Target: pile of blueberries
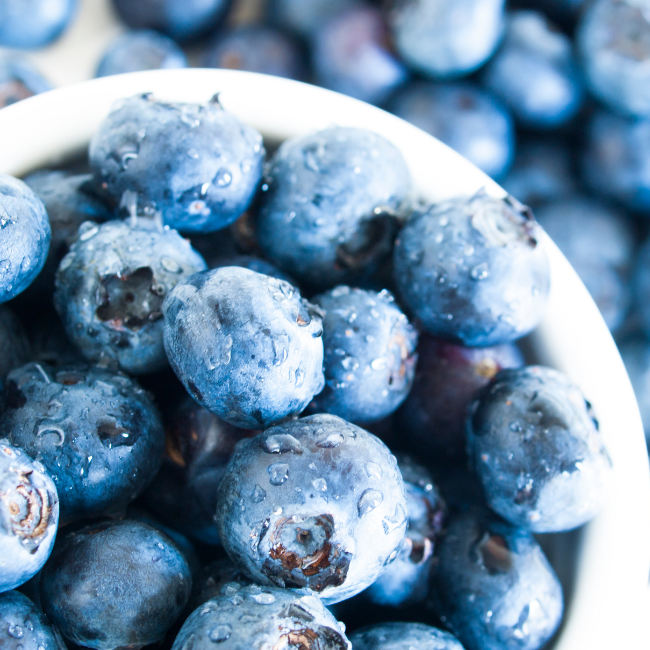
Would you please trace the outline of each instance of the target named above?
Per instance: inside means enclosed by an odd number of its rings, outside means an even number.
[[[590,405],[567,377],[550,368],[527,364],[515,341],[531,332],[541,320],[549,290],[549,263],[540,227],[529,209],[512,197],[496,198],[483,192],[431,205],[414,197],[409,168],[395,145],[371,131],[335,126],[274,145],[222,107],[217,96],[204,104],[165,103],[148,94],[123,99],[115,105],[91,140],[86,158],[20,179],[0,174],[0,304],[0,401],[0,646],[12,650],[167,648],[174,650],[254,649],[295,650],[535,650],[547,644],[562,623],[563,586],[534,535],[574,530],[594,518],[607,497],[613,470]]]

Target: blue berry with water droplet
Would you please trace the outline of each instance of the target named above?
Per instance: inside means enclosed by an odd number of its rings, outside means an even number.
[[[459,641],[450,633],[422,623],[381,623],[356,630],[350,637],[354,650],[410,650],[416,648],[420,650],[464,650]]]

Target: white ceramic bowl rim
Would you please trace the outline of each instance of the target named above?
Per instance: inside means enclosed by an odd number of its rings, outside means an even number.
[[[584,529],[576,572],[576,584],[556,646],[558,650],[650,647],[642,641],[649,627],[645,599],[650,563],[650,479],[643,429],[634,395],[613,339],[590,296],[564,257],[547,237],[542,238],[551,259],[552,287],[545,318],[532,338],[536,356],[543,363],[563,371],[577,383],[594,406],[614,467],[615,485],[604,511]],[[412,172],[416,194],[432,202],[472,194],[483,188],[496,197],[506,193],[473,165],[434,138],[394,116],[356,100],[295,81],[236,71],[192,69],[145,72],[94,80],[45,93],[0,110],[0,171],[18,176],[63,159],[84,148],[115,100],[150,91],[159,99],[203,103],[218,91],[222,105],[272,140],[282,140],[334,125],[364,127],[383,135],[401,149]]]

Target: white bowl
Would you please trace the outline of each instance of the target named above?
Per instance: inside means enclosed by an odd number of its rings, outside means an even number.
[[[638,649],[649,648],[646,594],[650,564],[650,478],[643,430],[634,395],[619,354],[607,328],[585,287],[555,245],[544,237],[551,261],[552,287],[545,318],[531,339],[537,361],[562,370],[576,382],[593,405],[614,466],[615,485],[604,511],[579,534],[550,536],[550,551],[574,577],[556,650]],[[19,176],[82,151],[116,99],[151,91],[157,97],[174,101],[205,102],[218,91],[224,107],[261,132],[267,139],[276,141],[309,133],[334,124],[367,128],[381,134],[400,148],[411,170],[417,195],[432,201],[472,194],[483,188],[496,197],[506,192],[470,163],[432,137],[396,117],[351,98],[294,81],[235,71],[191,69],[146,72],[94,80],[34,97],[0,111],[0,171]]]

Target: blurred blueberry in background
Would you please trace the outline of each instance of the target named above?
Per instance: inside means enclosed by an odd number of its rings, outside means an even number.
[[[25,49],[39,48],[49,44],[60,36],[73,17],[77,4],[77,0],[0,0],[0,46]]]
[[[51,89],[51,85],[34,66],[31,62],[22,56],[5,54],[0,54],[0,109],[21,100]]]

